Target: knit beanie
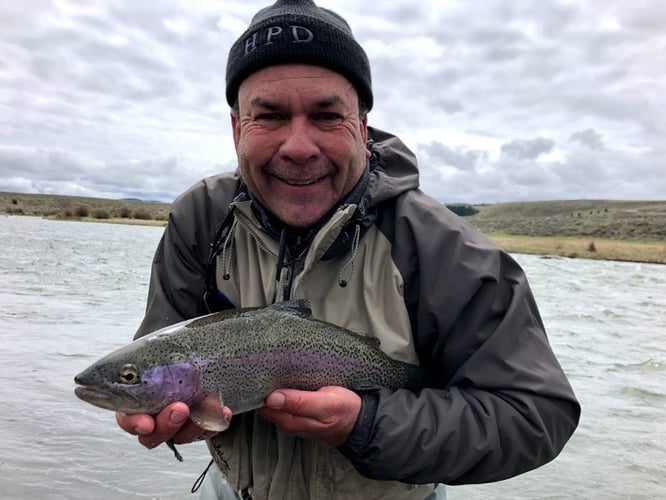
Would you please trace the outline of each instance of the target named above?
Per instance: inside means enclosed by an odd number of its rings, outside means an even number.
[[[230,106],[234,105],[242,81],[255,72],[269,66],[293,63],[309,64],[328,68],[346,77],[354,86],[361,100],[370,111],[373,104],[373,99],[369,61],[364,51],[354,38],[349,25],[342,17],[330,10],[318,7],[312,0],[277,0],[274,4],[261,10],[253,17],[249,27],[233,45],[228,56],[226,76],[226,97]]]

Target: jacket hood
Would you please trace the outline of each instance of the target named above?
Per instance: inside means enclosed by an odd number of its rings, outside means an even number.
[[[389,199],[395,198],[407,191],[419,188],[419,175],[416,157],[412,151],[397,137],[380,129],[368,127],[369,146],[371,153],[370,163],[371,173],[365,198],[366,207],[371,208]]]

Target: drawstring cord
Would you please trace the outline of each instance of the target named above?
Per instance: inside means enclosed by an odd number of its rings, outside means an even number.
[[[339,286],[343,288],[347,286],[349,280],[353,277],[354,269],[354,262],[357,252],[359,244],[361,228],[358,222],[355,227],[355,231],[354,236],[352,241],[351,252],[351,256],[347,262],[340,271],[338,275],[338,282]],[[343,276],[348,268],[350,268],[350,270],[348,279],[344,279]]]
[[[201,487],[208,472],[211,466],[213,465],[214,461],[215,460],[211,459],[208,465],[201,474],[195,481],[191,489],[191,493],[193,494],[197,492],[200,488]]]
[[[283,228],[280,235],[279,249],[277,258],[275,278],[272,298],[271,303],[276,303],[278,289],[280,286],[282,270],[284,266],[284,260],[286,249],[286,230],[287,229]]]
[[[238,221],[235,217],[234,220],[228,233],[227,234],[223,244],[222,251],[223,273],[223,278],[225,281],[230,279],[231,262],[233,257],[233,248],[230,244],[233,238]],[[228,258],[227,257],[227,250],[229,247]]]

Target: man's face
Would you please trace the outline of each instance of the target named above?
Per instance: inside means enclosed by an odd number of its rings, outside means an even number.
[[[267,208],[286,224],[300,228],[305,228],[315,223],[351,190],[362,175],[369,153],[366,148],[367,130],[367,119],[359,117],[358,95],[350,82],[339,74],[322,67],[290,64],[265,68],[253,74],[241,83],[238,94],[239,116],[231,116],[235,144],[241,175],[253,195]]]

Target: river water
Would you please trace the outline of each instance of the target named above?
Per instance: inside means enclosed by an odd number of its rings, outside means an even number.
[[[73,393],[73,376],[103,354],[129,341],[143,314],[151,258],[163,228],[44,220],[37,218],[0,216],[0,497],[4,499],[168,499],[191,498],[190,487],[209,460],[202,442],[180,447],[186,461],[178,464],[166,446],[148,451],[116,426],[112,413],[78,401]],[[540,469],[500,483],[448,488],[449,499],[666,499],[666,291],[666,266],[581,260],[553,259],[517,255],[531,282],[553,346],[582,403],[584,412],[579,429],[558,459]]]

